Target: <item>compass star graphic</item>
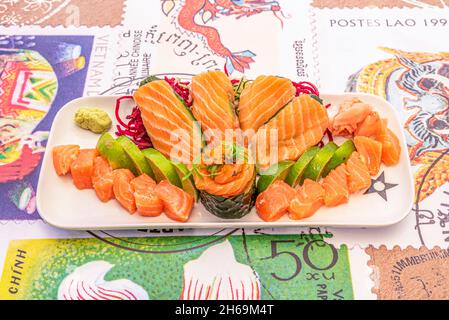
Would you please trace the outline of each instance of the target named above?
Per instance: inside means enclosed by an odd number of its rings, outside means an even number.
[[[394,184],[385,182],[385,175],[383,171],[376,179],[371,179],[372,181],[370,188],[365,192],[365,194],[376,193],[380,196],[386,201],[388,201],[387,196],[387,190],[388,190],[397,186],[399,184]]]

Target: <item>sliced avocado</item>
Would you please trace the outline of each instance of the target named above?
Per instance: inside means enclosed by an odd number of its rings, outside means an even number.
[[[152,148],[148,148],[141,151],[147,160],[154,174],[156,181],[159,182],[163,180],[168,180],[172,184],[182,189],[182,184],[179,178],[173,163],[157,150]]]
[[[158,76],[151,75],[140,82],[139,87],[146,85],[146,84],[151,82],[154,81],[159,80],[163,80],[157,77]]]
[[[284,180],[287,176],[292,165],[296,164],[294,161],[284,160],[270,167],[270,168],[264,172],[270,174],[265,174],[261,175],[258,181],[257,186],[257,191],[260,193],[267,189],[274,181],[279,180]]]
[[[190,173],[186,165],[182,163],[176,162],[172,162],[174,166],[182,185],[182,189],[193,196],[196,202],[198,201],[199,196],[198,191],[195,186],[192,176],[186,176]]]
[[[125,136],[119,136],[116,141],[121,145],[128,156],[132,161],[139,175],[144,174],[144,173],[154,179],[155,177],[150,165],[141,151],[134,143],[131,139]]]
[[[301,180],[301,184],[306,179],[310,179],[314,181],[318,181],[322,175],[323,171],[325,167],[333,156],[338,147],[334,142],[330,142],[320,150],[315,156],[312,160],[307,167]]]
[[[305,152],[302,155],[297,161],[291,168],[287,176],[286,181],[290,186],[294,187],[298,185],[301,180],[304,173],[307,167],[312,160],[315,156],[320,150],[320,148],[316,146],[310,148]]]
[[[330,172],[341,164],[346,163],[346,162],[354,151],[356,150],[354,144],[352,140],[347,140],[336,150],[333,156],[324,169],[322,175],[324,177],[326,177]]]
[[[321,104],[323,104],[323,100],[318,96],[314,94],[310,94],[310,97],[317,101]]]
[[[131,159],[127,154],[121,144],[114,139],[108,131],[100,136],[96,147],[100,154],[106,158],[110,164],[113,169],[125,168],[131,170],[137,176],[138,172]]]

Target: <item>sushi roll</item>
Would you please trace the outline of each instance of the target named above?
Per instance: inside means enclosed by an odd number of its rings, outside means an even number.
[[[250,164],[248,160],[248,151],[243,147],[223,143],[212,149],[207,148],[202,156],[202,162],[197,165],[191,165],[194,181],[199,193],[201,201],[207,210],[218,217],[225,219],[238,219],[248,214],[254,205],[256,189],[256,169],[254,164]],[[230,154],[234,161],[230,161]],[[218,153],[223,156],[217,156]]]

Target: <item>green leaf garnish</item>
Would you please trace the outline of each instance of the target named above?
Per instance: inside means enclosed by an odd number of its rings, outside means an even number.
[[[143,86],[153,81],[160,80],[162,80],[156,76],[152,75],[151,75],[140,82],[139,87]]]
[[[243,91],[251,81],[246,79],[245,77],[242,77],[239,82],[234,84],[233,86],[234,88],[234,92],[235,100],[239,102],[241,94]]]

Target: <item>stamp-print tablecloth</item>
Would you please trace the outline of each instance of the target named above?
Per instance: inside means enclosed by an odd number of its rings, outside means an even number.
[[[362,1],[292,0],[266,1],[196,0],[108,0],[97,2],[82,0],[17,0],[0,2],[0,299],[59,299],[82,298],[165,299],[237,298],[264,299],[449,299],[449,44],[449,0],[366,0]],[[405,220],[394,226],[378,229],[293,228],[289,229],[157,230],[76,232],[55,229],[42,221],[36,209],[35,193],[41,160],[54,115],[67,102],[82,95],[128,94],[131,87],[146,75],[157,73],[188,75],[209,69],[223,68],[225,64],[235,77],[276,74],[317,83],[322,92],[356,91],[377,94],[389,100],[399,110],[406,134],[415,178],[416,200],[412,211]],[[252,55],[255,62],[243,69],[229,63],[231,56]]]

